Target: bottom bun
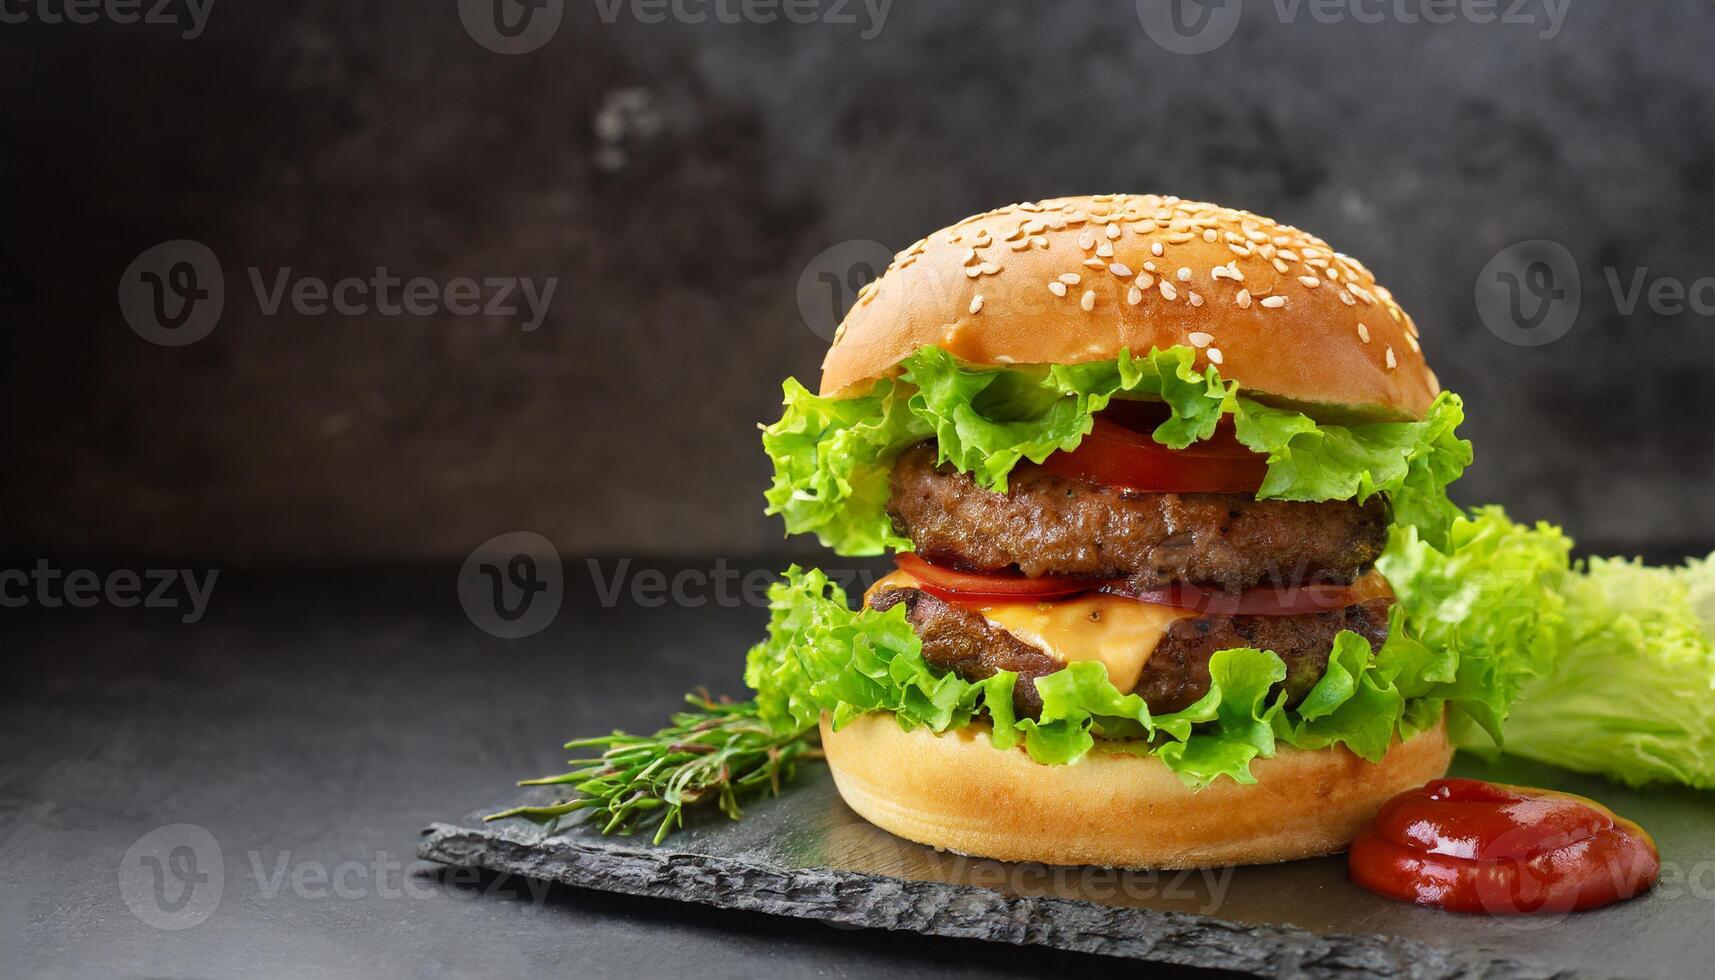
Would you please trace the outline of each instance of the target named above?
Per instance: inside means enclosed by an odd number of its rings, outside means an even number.
[[[1390,797],[1445,774],[1453,752],[1443,723],[1404,742],[1396,742],[1379,763],[1368,763],[1343,748],[1312,751],[1282,746],[1275,757],[1252,761],[1256,783],[1244,785],[1225,778],[1195,792],[1155,758],[1095,750],[1073,765],[1040,765],[1021,749],[999,750],[989,745],[987,726],[976,725],[938,736],[924,728],[903,732],[890,714],[874,713],[857,718],[835,733],[824,715],[821,726],[822,745],[840,794],[853,810],[870,822],[900,837],[965,855],[1011,861],[1164,869],[1279,862],[1344,850]]]

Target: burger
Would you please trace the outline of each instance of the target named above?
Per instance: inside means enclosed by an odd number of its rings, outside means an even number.
[[[1511,692],[1495,663],[1421,638],[1377,564],[1399,549],[1446,549],[1459,512],[1445,491],[1471,461],[1459,397],[1440,391],[1411,318],[1363,265],[1313,235],[1248,212],[1166,196],[1113,194],[1023,203],[972,216],[910,245],[858,296],[827,353],[816,391],[787,380],[782,418],[762,430],[775,469],[767,509],[843,556],[893,555],[894,569],[854,597],[821,571],[792,567],[771,590],[769,636],[749,652],[745,673],[761,717],[777,731],[817,731],[841,798],[867,821],[908,840],[974,856],[1048,863],[1167,868],[1283,861],[1342,850],[1390,797],[1445,773],[1452,751],[1447,724],[1497,726]]]

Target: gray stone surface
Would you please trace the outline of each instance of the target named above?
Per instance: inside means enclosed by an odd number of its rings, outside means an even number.
[[[604,837],[582,823],[544,827],[519,819],[483,823],[480,812],[431,827],[418,853],[424,858],[603,889],[878,929],[901,930],[1270,975],[1332,977],[1670,977],[1695,975],[1715,956],[1715,939],[1704,930],[1715,896],[1682,882],[1634,902],[1580,915],[1538,918],[1468,917],[1408,906],[1371,895],[1346,882],[1341,856],[1267,867],[1155,873],[1017,865],[940,853],[893,837],[863,822],[840,802],[824,767],[814,766],[785,794],[754,806],[741,822],[705,818],[657,847],[640,838]],[[1630,793],[1545,767],[1462,759],[1458,771],[1485,778],[1556,787],[1592,794],[1644,822],[1679,872],[1710,866],[1715,797],[1691,792]]]

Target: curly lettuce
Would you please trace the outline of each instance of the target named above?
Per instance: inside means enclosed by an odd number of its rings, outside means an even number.
[[[1565,578],[1559,612],[1563,640],[1551,670],[1528,681],[1505,727],[1505,751],[1579,771],[1600,773],[1633,786],[1662,781],[1715,790],[1715,555],[1676,567],[1654,567],[1627,560],[1594,558]]]
[[[879,381],[867,395],[841,399],[818,397],[794,380],[785,382],[783,417],[763,430],[763,444],[775,467],[766,512],[784,517],[788,533],[814,532],[823,544],[846,556],[910,549],[910,542],[894,532],[885,512],[887,471],[897,453],[933,436],[940,456],[990,490],[1005,492],[1009,473],[1023,460],[1040,463],[1052,452],[1075,449],[1092,427],[1092,417],[1116,397],[1165,402],[1171,414],[1153,433],[1155,440],[1176,450],[1211,436],[1222,416],[1231,415],[1239,441],[1268,458],[1268,472],[1259,497],[1309,501],[1359,499],[1382,493],[1392,501],[1396,522],[1416,528],[1423,539],[1440,547],[1458,511],[1445,492],[1471,462],[1471,444],[1455,435],[1464,411],[1458,396],[1443,392],[1421,421],[1348,425],[1321,423],[1298,411],[1265,405],[1242,395],[1236,382],[1222,380],[1212,364],[1198,373],[1191,348],[1153,349],[1143,357],[1124,350],[1112,361],[1013,369],[971,368],[931,345],[904,359],[901,377]]]
[[[1465,695],[1460,659],[1452,651],[1434,651],[1409,635],[1397,610],[1385,645],[1378,652],[1354,632],[1337,635],[1326,673],[1296,707],[1286,708],[1284,692],[1270,693],[1287,674],[1282,659],[1271,651],[1243,647],[1219,651],[1210,658],[1210,690],[1194,704],[1171,714],[1153,715],[1141,697],[1117,690],[1100,663],[1079,662],[1034,681],[1044,706],[1037,719],[1015,717],[1012,698],[1017,675],[1005,671],[977,683],[934,670],[922,657],[921,645],[900,604],[886,611],[849,609],[846,594],[822,572],[793,567],[771,589],[769,634],[747,656],[745,680],[755,691],[759,716],[778,732],[806,730],[825,712],[836,729],[867,712],[889,712],[906,731],[923,726],[938,733],[985,720],[996,748],[1021,747],[1042,764],[1073,764],[1101,743],[1104,750],[1155,755],[1187,784],[1198,788],[1224,776],[1243,783],[1254,782],[1250,762],[1273,756],[1281,744],[1313,749],[1343,745],[1364,759],[1379,760],[1395,736],[1407,737],[1437,722],[1448,699],[1458,703]]]
[[[1411,528],[1395,528],[1388,547],[1376,564],[1389,581],[1420,640],[1433,649],[1449,651],[1462,665],[1455,685],[1439,692],[1456,706],[1450,717],[1455,740],[1468,745],[1501,743],[1508,711],[1526,684],[1551,672],[1564,641],[1564,589],[1572,543],[1557,527],[1543,522],[1528,526],[1513,522],[1500,507],[1476,508],[1450,524],[1445,551],[1431,546]]]
[[[1484,507],[1451,525],[1449,552],[1442,553],[1403,531],[1379,562],[1422,640],[1459,654],[1470,696],[1457,700],[1454,734],[1463,747],[1489,753],[1498,750],[1635,785],[1661,781],[1715,789],[1715,556],[1670,569],[1602,557],[1575,564],[1569,558],[1572,543],[1556,526],[1515,524],[1499,507]]]

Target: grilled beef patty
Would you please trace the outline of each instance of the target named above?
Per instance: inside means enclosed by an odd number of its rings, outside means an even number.
[[[1174,621],[1146,663],[1136,690],[1155,714],[1169,713],[1189,706],[1209,691],[1209,659],[1215,651],[1237,647],[1253,647],[1275,651],[1287,665],[1287,678],[1269,694],[1286,691],[1289,705],[1299,702],[1324,673],[1335,634],[1346,628],[1360,634],[1376,649],[1385,640],[1390,599],[1378,599],[1336,610],[1290,616],[1208,615]],[[884,588],[869,596],[868,605],[881,611],[905,603],[908,619],[922,640],[924,660],[937,669],[953,671],[968,681],[980,681],[1004,670],[1018,673],[1013,702],[1020,716],[1038,717],[1043,706],[1034,681],[1065,666],[1039,648],[1016,637],[975,611],[914,588]]]
[[[1233,591],[1262,584],[1348,583],[1376,560],[1385,545],[1390,515],[1379,495],[1362,505],[1349,501],[1307,502],[1256,499],[1246,494],[1129,493],[1058,477],[1026,462],[1012,472],[1005,495],[985,490],[950,465],[935,466],[936,448],[931,441],[904,451],[895,463],[891,477],[889,511],[897,530],[911,539],[924,559],[970,570],[995,571],[1017,568],[1030,577],[1048,574],[1109,578],[1128,577],[1136,589],[1156,589],[1178,581]]]

